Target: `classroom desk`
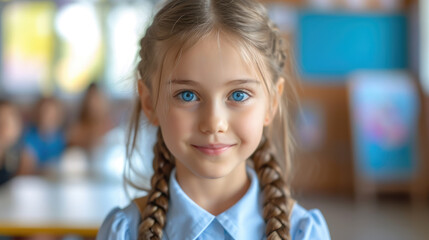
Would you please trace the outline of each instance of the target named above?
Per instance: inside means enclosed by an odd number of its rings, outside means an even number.
[[[129,201],[125,195],[122,183],[106,183],[100,180],[82,179],[54,181],[45,178],[25,176],[26,177],[17,177],[6,184],[0,187],[0,235],[13,236],[22,236],[38,234],[45,234],[60,235],[75,234],[90,237],[95,237],[98,229],[107,213],[115,206],[124,207]]]

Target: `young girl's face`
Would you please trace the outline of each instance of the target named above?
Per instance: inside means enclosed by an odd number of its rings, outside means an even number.
[[[228,38],[211,34],[183,53],[175,66],[171,77],[160,84],[159,99],[155,113],[157,121],[161,128],[165,143],[176,159],[177,172],[183,171],[183,174],[190,174],[204,178],[221,178],[237,171],[245,171],[245,161],[255,150],[261,139],[263,128],[268,116],[268,98],[263,82],[252,68],[244,62],[238,49]]]
[[[63,115],[61,107],[59,103],[52,101],[47,101],[43,102],[39,109],[39,113],[38,126],[42,132],[47,133],[51,133],[56,131],[59,129],[63,119]]]

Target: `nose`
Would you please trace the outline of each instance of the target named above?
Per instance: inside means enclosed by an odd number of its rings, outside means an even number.
[[[207,134],[225,133],[228,129],[228,125],[227,114],[222,104],[213,102],[214,103],[208,103],[203,106],[201,113],[199,128],[202,133]]]

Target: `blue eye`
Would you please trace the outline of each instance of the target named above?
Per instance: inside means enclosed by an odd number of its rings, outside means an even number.
[[[233,101],[236,101],[241,102],[247,100],[250,96],[246,92],[242,91],[234,91],[231,96]]]
[[[197,98],[195,94],[196,93],[194,93],[190,91],[184,91],[179,94],[180,99],[186,102],[194,101],[198,99]]]

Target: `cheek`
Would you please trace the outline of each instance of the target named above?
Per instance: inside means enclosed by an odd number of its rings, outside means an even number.
[[[189,138],[189,137],[193,131],[194,124],[194,118],[192,114],[188,112],[179,110],[174,108],[170,108],[170,109],[166,111],[164,115],[157,115],[160,116],[159,120],[161,129],[163,130],[163,135],[168,146],[177,145],[179,139],[183,140]]]
[[[254,146],[256,142],[256,147],[259,143],[263,130],[263,123],[265,115],[265,109],[262,104],[261,105],[247,108],[239,113],[233,118],[234,120],[233,124],[236,132],[240,137],[243,143],[250,143]]]

